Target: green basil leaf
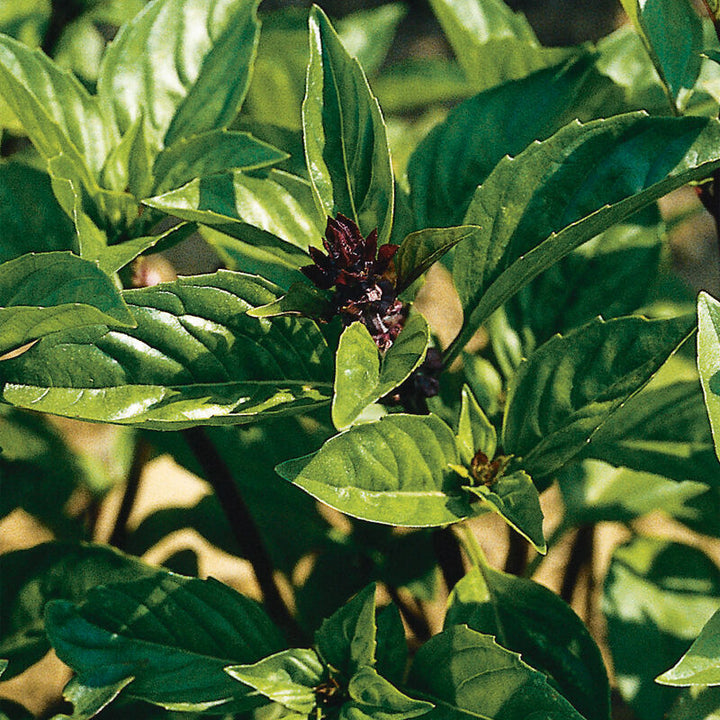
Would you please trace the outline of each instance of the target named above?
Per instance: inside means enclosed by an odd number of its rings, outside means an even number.
[[[28,253],[0,265],[0,354],[42,337],[59,331],[104,323],[110,327],[130,327],[136,324],[133,316],[109,277],[94,264],[67,252]]]
[[[337,30],[342,43],[349,55],[356,58],[367,75],[372,76],[378,72],[392,46],[397,28],[407,13],[407,8],[401,3],[395,2],[363,10],[358,10],[342,18],[337,24]]]
[[[588,460],[582,463],[564,468],[557,474],[565,508],[565,522],[575,526],[606,521],[613,522],[626,522],[658,510],[662,511],[673,517],[686,522],[696,520],[700,514],[696,506],[708,506],[710,488],[705,483],[689,481],[678,482],[649,472],[638,472],[624,468],[616,468],[602,462]],[[664,473],[662,463],[655,466]]]
[[[465,314],[464,327],[448,356],[453,358],[475,331],[492,313],[529,281],[580,245],[673,189],[693,180],[705,177],[720,165],[715,149],[720,141],[720,123],[698,118],[650,118],[638,113],[582,124],[572,123],[544,142],[531,146],[515,158],[502,160],[474,196],[464,221],[485,228],[484,239],[477,235],[457,247],[453,275]],[[587,176],[587,168],[593,168],[592,177]]]
[[[407,720],[424,715],[435,707],[432,703],[412,698],[401,692],[372,668],[364,665],[351,678],[348,688],[349,695],[352,700],[341,709],[340,717],[349,720]]]
[[[506,452],[522,457],[522,467],[537,478],[546,477],[580,452],[596,430],[633,395],[645,385],[692,331],[692,322],[686,317],[663,320],[649,320],[639,317],[625,317],[605,322],[600,318],[564,336],[556,336],[536,351],[527,361],[523,361],[509,390],[503,426],[503,446]],[[545,402],[547,397],[552,397],[552,403]]]
[[[469,226],[460,226],[445,228],[428,228],[409,234],[400,245],[393,259],[397,274],[397,286],[400,291],[408,287],[456,244],[472,236],[474,232],[479,232],[480,228]]]
[[[151,193],[154,184],[153,171],[154,151],[149,147],[144,118],[141,114],[129,127],[118,144],[113,149],[109,155],[102,169],[101,181],[104,186],[116,191],[128,191],[137,199],[145,197]]]
[[[618,687],[622,696],[630,705],[640,720],[653,720],[664,715],[679,695],[676,689],[658,685],[654,679],[686,651],[718,607],[720,592],[720,572],[711,559],[698,549],[661,539],[638,537],[615,550],[604,583],[603,609],[607,622],[609,644]],[[642,648],[642,662],[638,662],[638,648]]]
[[[68,717],[72,720],[89,720],[96,715],[118,697],[122,691],[133,679],[132,676],[116,680],[112,672],[107,673],[108,677],[104,677],[104,672],[100,669],[93,674],[93,683],[89,685],[85,684],[76,677],[72,678],[63,690],[63,696],[65,700],[73,704],[73,712],[71,716],[62,715],[56,716],[59,720],[63,720]]]
[[[64,600],[53,600],[45,609],[46,628],[56,654],[77,673],[82,684],[91,685],[99,666],[105,677],[115,675],[116,682],[129,677],[134,678],[123,691],[125,695],[173,709],[204,710],[234,701],[233,709],[258,705],[257,698],[248,686],[243,686],[222,671],[228,665],[252,663],[280,650],[284,644],[281,636],[259,605],[214,580],[192,579],[164,572],[155,577],[94,588],[78,606]]]
[[[138,290],[127,290],[122,293],[138,323],[135,329],[118,331],[100,325],[46,337],[21,356],[0,364],[3,401],[11,404],[93,421],[133,425],[161,429],[188,427],[197,424],[230,424],[312,407],[329,401],[331,359],[321,333],[312,321],[299,318],[256,319],[246,316],[247,310],[276,298],[276,289],[260,278],[220,270],[212,275],[190,277]]]
[[[332,305],[327,294],[306,282],[295,282],[290,287],[287,293],[277,300],[264,306],[248,311],[248,315],[252,317],[272,317],[297,314],[307,317],[322,318],[332,315]]]
[[[554,593],[535,582],[497,571],[487,566],[472,568],[454,587],[450,596],[444,627],[464,624],[476,631],[495,636],[502,646],[520,654],[527,664],[545,673],[566,699],[588,720],[607,720],[610,716],[610,694],[607,674],[599,649],[581,619]]]
[[[300,178],[277,170],[251,175],[238,171],[195,179],[181,188],[144,200],[144,204],[180,218],[213,226],[220,226],[240,222],[262,230],[303,249],[315,244],[324,234],[324,227],[320,228],[319,219],[314,209],[309,183]]]
[[[160,571],[137,559],[105,546],[63,542],[53,542],[34,546],[30,549],[13,551],[0,556],[0,573],[4,579],[0,587],[0,656],[9,659],[10,665],[4,676],[5,681],[17,675],[41,659],[50,648],[43,622],[43,614],[46,603],[52,599],[82,600],[90,588],[103,583],[124,581],[153,576]]]
[[[594,56],[586,55],[574,61],[536,72],[522,79],[508,82],[480,93],[460,104],[418,144],[407,167],[415,218],[419,227],[457,225],[462,222],[476,188],[483,183],[505,155],[515,156],[536,140],[544,140],[576,117],[585,120],[593,119],[580,108],[589,93],[596,92],[603,81],[594,65]],[[507,107],[517,108],[508,118]]]
[[[279,474],[323,502],[349,515],[374,522],[396,525],[426,527],[443,525],[454,522],[474,514],[466,493],[461,490],[459,477],[448,465],[458,463],[458,453],[452,431],[438,417],[393,414],[378,421],[356,426],[327,441],[316,453],[280,464],[276,469]]]
[[[697,351],[698,365],[702,386],[711,426],[717,455],[720,460],[720,302],[705,293],[701,293],[698,299],[698,346]]]
[[[53,193],[48,175],[31,167],[17,163],[9,162],[0,165],[0,224],[3,229],[2,243],[0,243],[0,262],[4,262],[29,252],[42,252],[74,249],[74,231],[71,221],[59,205]]]
[[[415,313],[408,320],[390,349],[380,358],[378,349],[365,325],[360,322],[353,323],[343,331],[337,350],[332,417],[335,427],[341,430],[350,426],[367,407],[403,383],[423,361],[430,336],[430,332],[427,322],[420,313]]]
[[[674,104],[680,108],[685,104],[681,96],[682,91],[693,88],[700,72],[701,59],[700,55],[704,48],[702,21],[696,9],[684,0],[655,0],[643,2],[636,0],[621,0],[622,4],[642,38],[653,63]]]
[[[103,58],[98,79],[98,95],[102,103],[112,110],[120,131],[124,133],[140,116],[144,116],[150,144],[157,151],[192,135],[227,127],[234,118],[247,90],[259,32],[259,24],[256,17],[257,0],[154,0],[120,31]]]
[[[538,552],[544,554],[548,551],[543,532],[543,515],[540,505],[538,492],[530,476],[521,469],[511,473],[501,475],[490,485],[466,486],[465,490],[478,498],[488,505],[490,509],[498,514],[511,526],[530,541]]]
[[[420,648],[413,663],[408,684],[409,692],[417,691],[437,706],[427,716],[428,720],[469,720],[474,717],[492,720],[532,720],[551,717],[555,720],[581,720],[581,715],[548,683],[544,674],[532,669],[522,661],[518,655],[497,645],[492,636],[481,634],[462,625],[450,627],[432,638]]]
[[[254,664],[229,666],[224,669],[230,676],[255,689],[274,702],[300,714],[309,714],[316,705],[315,689],[321,682],[325,674],[325,669],[316,652],[311,649],[289,649],[262,659]]]
[[[683,693],[667,715],[667,720],[713,720],[720,710],[720,691],[715,687],[694,686]]]
[[[497,438],[495,429],[477,402],[471,390],[467,385],[463,385],[461,393],[461,410],[458,424],[457,441],[461,459],[465,465],[469,465],[476,453],[480,450],[491,460],[495,457],[497,446]]]
[[[380,244],[388,241],[392,227],[394,195],[394,181],[384,122],[377,102],[357,61],[349,56],[326,16],[319,7],[314,6],[310,15],[310,61],[307,78],[307,89],[302,112],[307,165],[316,201],[324,216],[334,217],[340,212],[356,222],[364,237],[377,228]]]
[[[18,118],[39,153],[46,159],[62,154],[68,155],[77,176],[88,189],[92,188],[111,149],[118,139],[116,133],[104,116],[96,97],[90,95],[72,74],[60,68],[39,50],[33,50],[7,36],[0,36],[0,95]]]
[[[672,668],[656,678],[656,682],[666,685],[677,686],[707,685],[714,686],[720,685],[720,611],[716,611],[704,627],[689,649]]]
[[[363,666],[371,666],[375,664],[376,643],[376,633],[375,584],[371,583],[324,621],[315,634],[315,644],[322,659],[332,668],[343,675],[347,681]]]
[[[646,472],[660,472],[663,476],[679,481],[687,480],[705,483],[718,472],[718,463],[700,385],[697,380],[680,380],[657,386],[653,383],[633,397],[614,414],[612,422],[603,424],[592,437],[583,456]]]
[[[408,649],[403,622],[396,604],[390,604],[376,611],[377,640],[376,657],[376,669],[385,678],[397,685],[403,681],[408,659]],[[414,561],[419,561],[427,567],[427,555],[423,561],[417,554],[418,543],[412,541],[413,537],[411,534],[411,542],[405,544],[412,546],[407,548],[411,554],[396,553],[404,570]],[[421,546],[427,546],[428,536],[424,534],[421,541]],[[389,575],[395,582],[398,574],[390,569]],[[420,534],[414,533],[419,538]],[[434,574],[434,568],[430,572]]]
[[[178,141],[158,155],[152,170],[156,180],[154,192],[158,194],[180,187],[194,179],[233,170],[252,170],[277,164],[289,157],[287,153],[259,140],[246,132],[238,132],[221,129],[191,136]]]

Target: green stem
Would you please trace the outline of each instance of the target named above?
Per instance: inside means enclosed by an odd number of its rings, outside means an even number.
[[[133,456],[121,502],[108,543],[119,549],[125,549],[127,538],[127,523],[135,503],[139,489],[142,472],[151,455],[151,447],[141,436],[136,442]]]

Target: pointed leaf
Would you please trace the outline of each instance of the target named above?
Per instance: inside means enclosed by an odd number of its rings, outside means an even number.
[[[390,604],[376,611],[377,638],[376,659],[376,668],[381,675],[397,685],[404,680],[408,656],[408,649],[403,622],[396,604]]]
[[[93,421],[138,425],[159,429],[188,427],[200,423],[231,424],[257,418],[259,413],[275,415],[329,401],[331,361],[324,339],[314,322],[299,318],[258,319],[247,317],[246,310],[275,299],[277,290],[259,278],[221,270],[213,275],[190,277],[144,289],[123,291],[124,297],[137,321],[137,328],[120,332],[100,326],[50,336],[17,358],[0,363],[2,397],[6,403]]]
[[[45,613],[47,631],[57,655],[77,673],[81,681],[94,675],[100,664],[104,673],[135,678],[124,690],[125,695],[173,709],[203,710],[232,701],[241,701],[245,708],[258,704],[250,688],[229,677],[222,669],[228,665],[253,663],[281,649],[284,641],[264,612],[257,604],[216,581],[186,578],[165,572],[154,578],[95,588],[77,607],[68,601],[56,600],[48,604]]]
[[[102,168],[107,156],[117,139],[116,133],[104,117],[97,99],[89,94],[72,74],[60,68],[39,50],[33,50],[7,36],[0,36],[0,95],[16,115],[39,153],[46,159],[65,153],[72,163],[78,176],[86,187],[92,187]]]
[[[698,299],[698,334],[697,347],[698,367],[702,384],[705,402],[710,420],[717,456],[720,460],[720,302],[705,293],[701,293]]]
[[[349,56],[326,16],[319,7],[313,6],[310,17],[310,63],[308,67],[306,96],[303,105],[303,127],[307,165],[317,203],[323,215],[333,217],[341,213],[352,219],[359,227],[364,237],[377,228],[380,244],[388,241],[392,226],[394,194],[394,182],[384,122],[377,102],[357,61]]]
[[[494,635],[502,646],[520,654],[524,661],[534,668],[545,673],[560,691],[587,720],[608,720],[610,713],[610,696],[607,674],[599,649],[582,621],[567,604],[551,591],[532,581],[497,571],[487,566],[472,568],[454,587],[449,599],[445,627],[463,624],[478,632]]]
[[[409,286],[446,253],[459,242],[468,239],[474,233],[481,229],[473,226],[460,226],[445,228],[428,228],[412,233],[405,238],[399,247],[393,259],[398,277],[397,286],[400,291]]]
[[[699,75],[701,60],[700,55],[704,48],[703,33],[701,18],[694,6],[685,0],[620,0],[643,40],[654,66],[676,105],[680,107],[685,104],[680,97],[682,90],[692,89]]]
[[[461,393],[461,408],[457,436],[458,447],[463,464],[468,466],[479,449],[490,459],[494,458],[496,453],[497,438],[495,429],[477,402],[471,390],[467,385],[463,385]]]
[[[295,314],[315,318],[324,318],[332,314],[332,305],[327,294],[305,282],[296,282],[291,285],[287,293],[277,300],[264,306],[248,311],[248,315],[252,317],[274,317],[282,315],[291,315]]]
[[[469,720],[476,717],[485,720],[521,720],[533,718],[552,718],[556,720],[582,720],[578,712],[548,683],[544,674],[532,669],[522,661],[518,655],[497,645],[493,637],[476,632],[464,626],[454,626],[444,630],[422,646],[415,657],[408,684],[409,692],[417,691],[437,706],[426,716],[429,720]]]
[[[349,720],[406,720],[424,715],[434,707],[433,703],[415,699],[401,692],[373,669],[367,666],[363,666],[351,678],[348,689],[352,701],[342,708],[340,717]]]
[[[0,265],[0,354],[42,337],[59,331],[104,323],[111,327],[124,327],[136,325],[133,316],[109,277],[93,263],[84,260],[69,252],[50,252],[46,253],[29,253]]]
[[[98,94],[101,102],[112,109],[120,131],[124,133],[141,114],[145,119],[151,145],[157,151],[191,135],[227,127],[234,118],[247,90],[259,32],[256,10],[257,0],[155,0],[122,28],[104,56],[98,81]]]
[[[321,682],[325,673],[325,669],[316,652],[311,649],[290,649],[265,658],[252,665],[234,665],[224,669],[232,677],[257,690],[272,701],[300,714],[309,714],[316,705],[315,689]]]
[[[606,322],[600,318],[564,336],[555,336],[523,362],[509,391],[503,427],[503,445],[505,451],[522,457],[522,467],[541,479],[560,467],[581,451],[596,430],[633,395],[641,389],[691,333],[693,322],[686,317],[653,321],[638,317],[626,317]],[[546,397],[552,397],[552,404],[545,401]]]
[[[76,677],[72,678],[63,690],[63,698],[74,705],[72,715],[62,715],[54,716],[59,720],[67,718],[71,720],[89,720],[110,704],[134,678],[126,677],[116,680],[111,670],[108,674],[102,668],[98,668],[92,678],[91,682],[85,683]]]
[[[476,188],[483,184],[493,169],[505,155],[516,156],[534,141],[546,139],[573,119],[591,120],[595,116],[582,107],[588,96],[599,92],[609,81],[597,72],[594,56],[587,54],[572,62],[538,71],[522,79],[508,82],[484,91],[465,101],[449,112],[444,121],[433,128],[415,149],[408,165],[408,177],[414,214],[420,228],[428,225],[451,226],[462,222]],[[509,117],[507,107],[516,108]]]
[[[43,613],[46,602],[55,599],[82,600],[90,588],[103,583],[126,581],[155,575],[158,571],[138,559],[123,554],[106,546],[60,542],[53,542],[34,546],[30,549],[13,551],[0,556],[0,573],[4,581],[0,585],[0,656],[10,660],[9,669],[4,676],[6,680],[19,674],[42,658],[50,648],[43,624]]]
[[[689,480],[704,483],[718,473],[718,465],[706,409],[702,401],[702,391],[698,379],[689,381],[680,380],[657,387],[652,384],[633,397],[614,414],[612,422],[603,424],[592,437],[583,456],[646,472],[656,472],[678,481]]]
[[[464,221],[484,227],[484,240],[476,236],[457,247],[453,274],[465,314],[464,328],[448,356],[453,357],[489,315],[530,280],[576,247],[670,191],[690,181],[706,177],[720,165],[715,149],[720,141],[720,125],[717,121],[694,118],[650,118],[640,114],[631,114],[581,125],[572,123],[543,143],[532,145],[515,159],[504,158],[476,193]],[[592,178],[587,177],[587,168],[592,168]]]
[[[419,312],[409,318],[394,343],[381,359],[377,347],[365,325],[359,322],[353,323],[344,330],[339,342],[336,359],[336,369],[332,414],[334,426],[341,430],[350,426],[367,407],[403,383],[423,361],[429,340],[429,328],[425,319]]]
[[[720,611],[716,611],[703,628],[700,634],[680,660],[672,668],[656,678],[656,682],[664,685],[677,686],[707,685],[714,686],[720,685]]]
[[[277,170],[273,170],[261,174],[249,175],[239,171],[195,179],[183,187],[143,201],[144,204],[183,219],[216,226],[240,222],[272,234],[285,241],[305,249],[311,244],[316,244],[324,233],[318,224],[319,220],[314,208],[308,183],[300,178]]]
[[[652,720],[663,717],[678,695],[678,690],[658,685],[654,679],[686,651],[719,606],[720,588],[720,572],[712,560],[698,549],[658,538],[638,537],[615,549],[605,581],[602,608],[607,621],[608,641],[620,693],[641,720]],[[638,662],[638,648],[643,648],[642,662]]]
[[[180,187],[194,179],[232,170],[252,170],[277,164],[289,157],[287,153],[259,140],[246,132],[238,132],[221,129],[191,136],[180,140],[159,154],[153,167],[155,182],[154,192],[157,194]]]
[[[323,660],[332,668],[343,675],[347,681],[363,666],[371,666],[375,664],[376,643],[375,598],[376,585],[371,583],[324,621],[315,634],[315,644]]]
[[[316,453],[280,464],[275,470],[284,478],[294,483],[321,501],[349,515],[374,522],[396,525],[426,527],[452,523],[474,514],[466,495],[460,488],[460,478],[448,465],[458,462],[455,440],[449,427],[436,417],[393,414],[376,422],[358,425],[331,439]]]

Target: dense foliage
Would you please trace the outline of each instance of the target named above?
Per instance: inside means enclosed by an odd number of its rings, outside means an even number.
[[[700,548],[639,533],[635,519],[658,510],[705,536],[720,537],[720,300],[703,291],[697,300],[672,272],[658,200],[689,183],[720,226],[720,6],[709,1],[703,18],[690,0],[622,0],[632,22],[591,46],[543,48],[526,19],[499,0],[430,0],[454,57],[385,62],[404,8],[392,3],[331,22],[321,8],[258,14],[258,0],[159,0],[79,3],[65,19],[44,2],[13,2],[0,9],[0,115],[4,158],[0,167],[0,505],[3,517],[21,508],[54,534],[54,541],[0,555],[0,662],[5,681],[33,667],[51,649],[74,673],[56,710],[81,718],[231,716],[264,720],[608,719],[612,708],[606,663],[585,624],[568,605],[599,521],[625,523],[633,535],[611,555],[600,604],[617,693],[641,720],[718,717],[720,697],[720,571]],[[225,551],[250,561],[262,604],[213,579],[199,579],[181,554],[157,568],[139,559],[156,541],[188,526]],[[165,507],[131,529],[127,523],[144,465],[160,453],[207,480],[215,491],[191,507]],[[199,236],[222,258],[223,269],[153,283],[152,256]],[[456,292],[463,322],[446,344],[417,308],[439,277]],[[110,463],[80,452],[53,416],[116,425]],[[511,552],[504,572],[489,565],[470,521],[489,512],[507,523]],[[530,578],[549,548],[579,527],[560,597]],[[98,542],[93,518],[111,487],[124,482],[126,490],[109,544]],[[559,487],[565,507],[560,527],[546,539],[539,494]],[[435,633],[426,608],[448,591],[443,629]],[[28,718],[20,704],[0,699],[0,719]]]

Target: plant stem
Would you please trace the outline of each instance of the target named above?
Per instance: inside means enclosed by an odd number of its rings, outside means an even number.
[[[451,591],[457,582],[464,576],[465,572],[462,556],[457,538],[450,528],[446,527],[437,529],[433,532],[432,539],[436,557],[445,581],[448,591]]]
[[[594,525],[584,525],[579,528],[573,544],[560,591],[561,598],[570,605],[580,576],[583,567],[592,565],[592,559],[594,539]]]
[[[386,588],[391,599],[398,608],[419,643],[423,643],[431,637],[432,633],[426,617],[418,609],[414,608],[400,596],[398,590],[395,586],[385,583]]]
[[[290,640],[301,640],[302,632],[282,598],[274,576],[272,563],[256,524],[243,500],[230,470],[204,429],[200,427],[194,427],[183,431],[183,436],[203,471],[206,479],[212,486],[229,523],[235,538],[243,555],[251,564],[254,574],[262,593],[267,612],[288,634]]]
[[[120,549],[125,549],[127,538],[127,523],[133,508],[138,492],[143,469],[151,457],[151,448],[148,442],[142,437],[138,437],[135,446],[133,456],[129,470],[124,492],[111,534],[108,543]]]
[[[509,541],[509,548],[505,563],[504,572],[518,576],[523,575],[528,563],[527,541],[515,530],[508,525]]]

